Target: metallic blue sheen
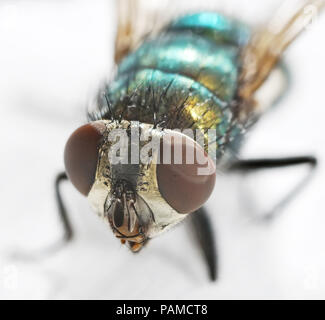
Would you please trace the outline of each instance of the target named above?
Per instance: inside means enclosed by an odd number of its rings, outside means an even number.
[[[202,12],[184,16],[176,20],[170,25],[169,30],[179,30],[190,29],[194,32],[203,36],[210,37],[210,39],[219,42],[225,42],[239,46],[245,45],[248,41],[250,37],[250,30],[246,25],[241,22],[234,19],[231,19],[222,14],[213,12]]]
[[[229,101],[233,98],[237,85],[238,71],[237,66],[238,48],[228,45],[220,45],[201,37],[188,33],[183,33],[179,34],[165,34],[152,40],[146,42],[137,50],[122,61],[119,67],[119,73],[125,73],[135,69],[147,68],[158,69],[169,73],[182,74],[191,78],[199,82],[217,95],[221,99],[225,101]]]

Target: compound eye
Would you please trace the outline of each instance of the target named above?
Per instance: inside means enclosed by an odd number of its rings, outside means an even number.
[[[176,132],[172,132],[165,135],[160,145],[160,164],[157,165],[157,180],[160,193],[171,207],[175,209],[177,212],[185,214],[193,212],[198,209],[206,202],[213,190],[215,184],[216,172],[215,164],[200,145],[190,138],[182,134]]]
[[[64,154],[64,159],[66,171],[69,178],[78,191],[87,196],[94,182],[96,173],[98,158],[98,153],[103,133],[105,130],[105,124],[101,122],[95,122],[93,123],[87,124],[79,128],[71,135],[66,144]]]

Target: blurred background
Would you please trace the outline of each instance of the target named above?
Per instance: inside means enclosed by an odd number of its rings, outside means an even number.
[[[311,154],[318,156],[319,166],[314,177],[302,192],[270,223],[262,223],[255,216],[266,211],[305,175],[305,168],[283,169],[252,176],[230,175],[219,175],[215,190],[207,205],[216,234],[219,253],[219,280],[215,283],[209,282],[205,265],[187,222],[151,242],[140,254],[132,255],[113,235],[91,210],[87,201],[67,182],[63,188],[64,197],[75,229],[76,238],[66,249],[38,261],[27,262],[13,259],[11,253],[20,250],[27,252],[46,247],[61,236],[61,227],[54,198],[54,177],[63,167],[63,151],[66,140],[72,131],[85,122],[87,102],[105,78],[112,74],[113,48],[115,27],[114,2],[110,0],[44,0],[4,1],[0,1],[0,115],[1,119],[0,202],[0,298],[59,299],[213,299],[245,298],[270,299],[325,298],[325,212],[324,193],[325,173],[324,162],[325,156],[324,99],[325,45],[324,40],[325,14],[288,50],[285,56],[292,78],[290,92],[276,108],[267,114],[249,134],[242,152],[243,157],[269,157]],[[234,15],[253,25],[258,25],[268,20],[282,2],[276,0],[264,1],[214,0],[215,7]],[[198,1],[183,1],[184,9],[199,5]]]

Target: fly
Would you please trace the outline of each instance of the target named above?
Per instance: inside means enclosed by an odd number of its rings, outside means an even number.
[[[217,169],[247,171],[307,164],[313,169],[318,161],[311,156],[274,159],[258,159],[238,160],[232,155],[238,152],[245,133],[259,118],[268,105],[262,98],[264,88],[270,83],[276,69],[283,73],[278,67],[283,52],[304,29],[324,5],[324,1],[316,0],[306,1],[276,33],[268,26],[256,31],[241,22],[216,12],[202,12],[184,15],[172,20],[153,30],[152,24],[145,30],[138,30],[136,19],[147,20],[138,0],[119,0],[118,5],[119,18],[115,49],[115,59],[117,70],[113,80],[105,84],[98,94],[93,108],[88,115],[89,122],[75,131],[68,140],[65,149],[65,173],[60,174],[56,181],[56,187],[59,212],[65,227],[65,240],[71,240],[73,233],[59,190],[60,182],[68,178],[79,191],[88,198],[94,210],[110,227],[117,238],[134,252],[140,251],[149,240],[167,230],[191,215],[196,234],[209,268],[210,279],[215,280],[217,276],[217,255],[212,227],[208,216],[203,207],[214,187]],[[178,149],[183,157],[189,149],[197,157],[190,163],[173,161],[165,162],[165,144],[174,150]],[[296,193],[296,189],[291,191],[276,205],[267,218],[271,218]],[[134,156],[138,157],[154,140],[157,144],[147,152],[147,162],[132,161]],[[120,148],[114,155],[120,160],[116,162],[109,156],[119,140]],[[201,143],[196,140],[198,131],[202,132]],[[112,138],[112,133],[121,132],[119,139]],[[149,140],[141,140],[142,136],[150,136]],[[123,144],[121,138],[123,134],[127,142]],[[207,162],[201,163],[198,158],[204,158]],[[208,167],[205,174],[198,173]],[[176,151],[171,151],[171,155],[175,156]],[[191,130],[196,133],[191,136]]]

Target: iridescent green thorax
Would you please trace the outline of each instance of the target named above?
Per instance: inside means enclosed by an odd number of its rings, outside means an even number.
[[[179,18],[166,27],[158,36],[147,40],[136,50],[125,58],[118,67],[118,72],[115,78],[105,89],[106,96],[101,105],[111,104],[115,119],[118,118],[156,124],[164,128],[193,129],[217,129],[217,148],[232,140],[240,131],[241,127],[236,120],[237,115],[233,102],[236,96],[240,66],[240,51],[249,39],[249,31],[245,25],[217,13],[197,13]],[[106,112],[101,111],[101,118],[111,119],[109,109],[106,105]]]

